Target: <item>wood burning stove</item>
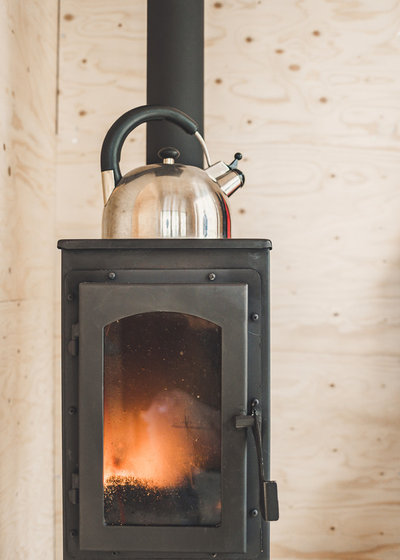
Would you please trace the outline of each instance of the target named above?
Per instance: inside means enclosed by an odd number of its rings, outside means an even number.
[[[269,559],[269,522],[278,518],[276,483],[269,481],[269,254],[272,244],[266,240],[231,240],[228,197],[244,183],[244,176],[237,168],[240,153],[229,166],[220,160],[212,166],[203,138],[203,0],[148,0],[148,51],[147,106],[133,109],[116,121],[107,134],[100,154],[105,203],[102,240],[60,240],[62,252],[63,352],[63,472],[64,560],[143,559],[250,560]],[[141,123],[147,122],[147,165],[120,177],[119,159],[126,136]],[[203,150],[208,168],[203,171]]]
[[[269,305],[268,286],[270,242],[265,240],[201,239],[104,239],[59,241],[63,265],[63,423],[64,559],[84,560],[157,558],[238,559],[269,558],[269,521],[278,518],[276,484],[269,481]]]

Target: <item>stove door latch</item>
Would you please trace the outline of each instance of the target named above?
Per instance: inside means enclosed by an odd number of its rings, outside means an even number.
[[[78,356],[79,352],[79,323],[74,323],[76,324],[72,324],[71,331],[71,338],[68,343],[68,352],[73,356]]]
[[[79,477],[78,473],[72,473],[72,483],[68,493],[70,502],[74,505],[77,505],[79,502]]]
[[[262,516],[265,521],[275,521],[279,519],[279,511],[277,489],[277,485],[275,481],[266,481],[263,455],[262,436],[262,421],[261,406],[258,399],[254,399],[251,403],[251,415],[240,415],[235,417],[235,425],[237,429],[247,428],[252,428],[252,432],[254,437],[257,455],[259,476],[260,496],[260,508]]]

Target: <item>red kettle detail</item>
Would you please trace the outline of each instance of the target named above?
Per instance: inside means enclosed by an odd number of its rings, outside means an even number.
[[[101,165],[104,201],[102,233],[103,238],[230,238],[230,218],[228,197],[244,184],[244,174],[236,168],[242,154],[237,153],[233,162],[229,165],[221,161],[211,164],[209,153],[195,121],[178,109],[164,106],[142,106],[129,111],[120,117],[111,127],[104,140],[101,153]],[[166,120],[175,124],[191,135],[195,136],[201,145],[208,167],[204,169],[175,162],[179,155],[179,150],[174,147],[161,148],[158,154],[162,162],[139,167],[122,176],[119,165],[122,146],[129,133],[141,124],[156,120]]]

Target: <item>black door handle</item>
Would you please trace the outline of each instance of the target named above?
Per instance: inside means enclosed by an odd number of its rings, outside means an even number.
[[[255,442],[257,455],[259,478],[259,493],[260,509],[262,516],[265,521],[275,521],[279,519],[279,510],[277,490],[277,485],[275,481],[265,481],[265,471],[263,455],[262,436],[262,419],[261,406],[258,399],[253,399],[251,406],[251,414],[247,415],[240,415],[235,417],[235,426],[239,429],[251,427]]]

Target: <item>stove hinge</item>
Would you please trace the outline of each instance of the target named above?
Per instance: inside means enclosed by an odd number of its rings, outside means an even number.
[[[69,353],[73,356],[78,356],[79,352],[79,323],[74,323],[76,324],[72,324],[71,331],[71,338],[69,342],[68,343],[68,349]]]
[[[72,486],[69,490],[69,494],[68,492],[70,502],[74,505],[77,505],[79,502],[79,477],[78,473],[72,473]]]
[[[275,481],[266,481],[264,464],[262,438],[262,416],[260,403],[258,399],[253,399],[251,406],[251,414],[247,415],[240,415],[235,417],[235,425],[237,429],[248,428],[252,428],[252,432],[254,437],[257,455],[259,476],[260,496],[260,508],[262,516],[265,521],[275,521],[279,519],[279,511],[277,489],[277,485]]]

